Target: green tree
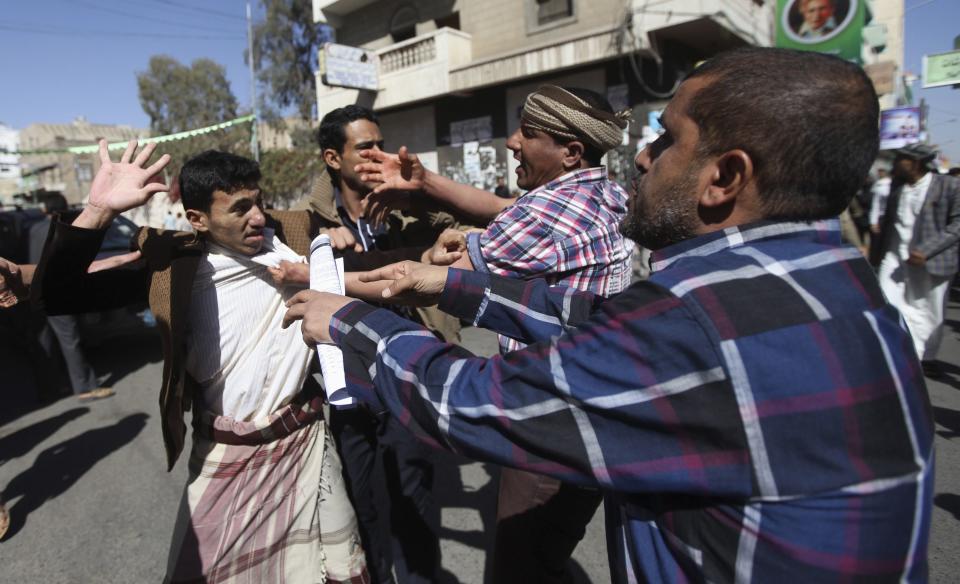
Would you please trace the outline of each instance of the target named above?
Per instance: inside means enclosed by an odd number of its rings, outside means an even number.
[[[308,120],[312,117],[316,102],[315,72],[317,67],[317,50],[326,42],[333,39],[329,27],[313,23],[312,0],[261,0],[265,13],[265,19],[254,26],[254,61],[260,86],[266,89],[259,97],[264,119],[279,121],[280,113],[294,107],[301,118]]]
[[[211,125],[235,118],[237,114],[237,101],[231,90],[224,67],[209,59],[197,59],[188,67],[171,57],[164,55],[156,55],[150,58],[148,69],[137,74],[139,97],[142,108],[150,118],[151,129],[157,136]]]
[[[209,59],[196,59],[189,67],[166,55],[155,55],[150,59],[147,71],[137,73],[140,104],[150,118],[151,131],[155,135],[164,135],[214,125],[237,117],[238,111],[237,101],[226,78],[224,67]],[[157,150],[158,154],[171,154],[172,161],[166,170],[171,176],[177,174],[183,163],[192,156],[209,149],[225,150],[241,155],[250,156],[250,124],[175,141],[159,143]]]

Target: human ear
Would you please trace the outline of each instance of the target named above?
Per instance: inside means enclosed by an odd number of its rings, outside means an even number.
[[[582,142],[578,141],[570,141],[564,147],[565,151],[562,163],[565,169],[570,169],[579,167],[585,151],[585,148]]]
[[[323,149],[322,156],[327,167],[336,170],[340,170],[341,166],[341,156],[337,151],[331,148]]]
[[[710,181],[707,187],[701,195],[700,204],[705,207],[717,207],[734,201],[754,179],[754,171],[752,159],[744,150],[735,149],[721,154],[714,162],[709,165]]]
[[[191,209],[186,209],[186,217],[196,232],[205,232],[209,230],[208,218],[207,214],[197,210]]]

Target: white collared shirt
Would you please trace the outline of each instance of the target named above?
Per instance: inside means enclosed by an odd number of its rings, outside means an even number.
[[[260,419],[285,405],[302,388],[313,352],[303,343],[299,321],[285,330],[280,325],[286,310],[284,302],[298,290],[290,288],[277,290],[267,269],[267,265],[277,265],[282,258],[293,262],[305,260],[276,239],[272,230],[264,230],[265,248],[256,256],[245,256],[208,242],[194,281],[186,337],[186,371],[200,384],[206,408],[214,413],[245,421]]]

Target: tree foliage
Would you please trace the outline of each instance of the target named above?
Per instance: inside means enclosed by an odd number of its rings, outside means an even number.
[[[286,208],[308,194],[313,184],[323,167],[318,150],[302,149],[293,149],[289,150],[274,150],[261,153],[261,169],[262,177],[260,184],[265,202],[272,207]]]
[[[311,119],[316,103],[316,88],[315,73],[317,66],[317,52],[324,42],[331,40],[330,28],[313,23],[312,0],[261,0],[265,13],[265,19],[254,26],[254,60],[259,84],[267,90],[260,93],[260,102],[263,118],[278,120],[281,112],[293,107],[305,121]]]
[[[151,131],[156,136],[200,128],[220,123],[237,117],[238,105],[227,80],[224,67],[209,59],[196,59],[189,67],[166,55],[154,55],[149,62],[148,69],[137,74],[140,104],[150,118]],[[208,149],[223,150],[246,156],[250,156],[250,125],[245,125],[175,141],[159,143],[156,155],[170,154],[172,159],[166,170],[170,176],[176,175],[187,159]]]
[[[185,66],[175,59],[165,55],[155,55],[150,59],[148,69],[137,74],[139,97],[142,108],[150,118],[151,129],[155,134],[162,135],[212,125],[237,117],[237,101],[231,90],[224,67],[209,59],[197,59],[189,66]]]

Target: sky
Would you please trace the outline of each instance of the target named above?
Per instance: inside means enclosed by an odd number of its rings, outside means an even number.
[[[146,129],[150,121],[139,105],[135,73],[145,70],[152,54],[167,54],[186,64],[198,58],[207,57],[223,65],[242,110],[250,108],[250,74],[243,58],[246,42],[245,0],[13,0],[6,2],[0,20],[0,122],[21,130],[31,123],[67,123],[81,115],[92,123],[125,124]],[[953,50],[953,38],[960,34],[960,0],[906,0],[905,69],[920,76],[922,55]],[[947,87],[922,90],[917,82],[914,93],[915,99],[925,98],[930,105],[929,128],[933,142],[939,144],[955,165],[960,164],[960,91]],[[258,0],[251,0],[255,18],[263,16]]]
[[[31,123],[67,123],[82,115],[91,123],[123,124],[144,128],[149,127],[149,120],[139,104],[136,73],[146,70],[151,56],[164,53],[187,65],[197,58],[209,58],[226,67],[227,77],[242,109],[250,109],[250,72],[244,61],[244,51],[247,46],[244,0],[12,0],[4,3],[0,19],[0,122],[21,130]],[[255,15],[258,11],[258,0],[251,0]]]
[[[954,37],[960,36],[960,0],[905,0],[905,70],[920,76],[922,69],[922,55],[947,52],[953,50]],[[945,87],[922,89],[922,82],[914,84],[914,99],[917,104],[922,97],[929,105],[928,122],[931,143],[938,145],[950,160],[952,166],[960,166],[960,89]]]

